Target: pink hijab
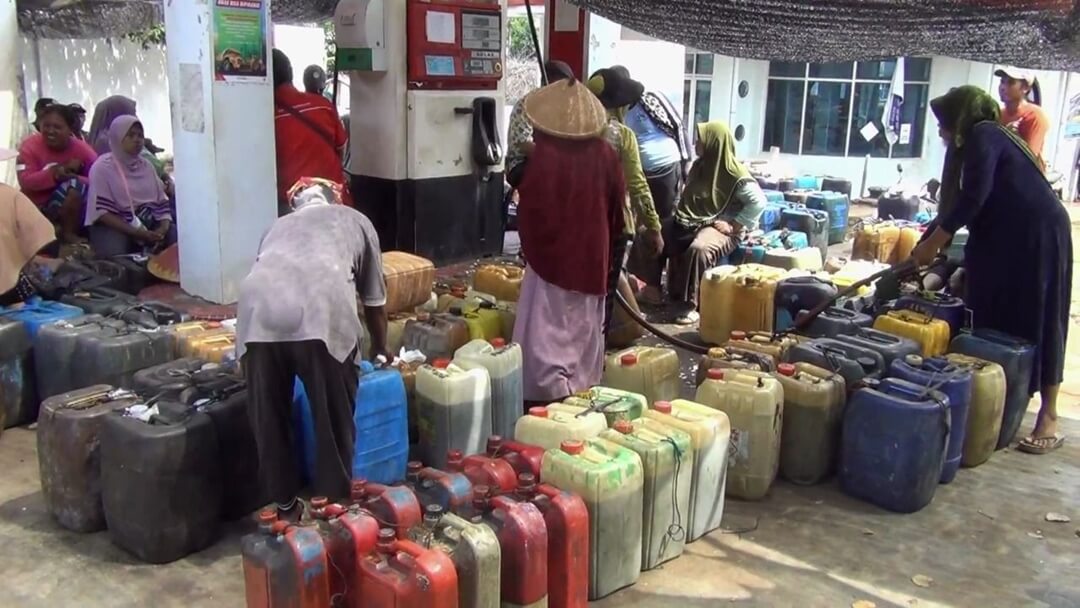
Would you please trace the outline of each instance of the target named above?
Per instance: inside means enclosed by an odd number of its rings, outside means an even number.
[[[168,198],[152,164],[139,154],[129,154],[123,150],[122,142],[132,127],[141,124],[135,116],[125,115],[114,119],[108,130],[110,152],[99,157],[90,170],[88,201],[85,224],[90,225],[106,213],[114,213],[128,220],[141,206],[159,203]]]

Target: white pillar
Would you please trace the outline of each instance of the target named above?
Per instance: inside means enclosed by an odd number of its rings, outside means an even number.
[[[258,7],[245,16],[257,18],[247,35],[215,30],[215,13],[223,2],[234,6],[238,0],[174,0],[165,4],[167,64],[172,118],[182,287],[188,292],[218,303],[235,302],[240,281],[246,276],[254,260],[261,238],[277,217],[277,204],[273,120],[274,109],[270,60],[269,1],[240,1]],[[262,31],[266,76],[224,79],[216,77],[214,41],[230,38],[236,47],[259,40],[250,31]],[[232,28],[243,24],[233,19]]]
[[[0,147],[15,149],[26,132],[27,127],[25,111],[21,104],[22,95],[20,49],[21,39],[18,29],[16,5],[15,0],[0,0],[0,57],[5,59],[0,62]],[[14,162],[0,163],[0,182],[15,184],[15,169]]]

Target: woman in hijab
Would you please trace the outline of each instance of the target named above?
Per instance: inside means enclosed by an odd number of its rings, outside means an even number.
[[[523,346],[524,397],[527,403],[551,403],[598,383],[603,369],[605,306],[614,241],[622,234],[626,193],[618,152],[602,137],[607,129],[607,114],[598,99],[580,82],[572,78],[533,91],[524,102],[524,115],[534,129],[534,143],[519,186],[519,230],[523,254],[527,263],[513,339]]]
[[[735,155],[733,134],[724,122],[715,121],[697,125],[695,133],[697,158],[690,170],[687,182],[673,216],[664,226],[665,253],[672,259],[668,280],[668,293],[673,301],[684,303],[684,310],[676,322],[687,326],[699,321],[697,293],[702,276],[735,248],[744,233],[756,229],[767,202],[764,193]],[[662,267],[653,264],[650,272],[643,272],[641,277],[650,286],[660,287]]]
[[[175,243],[175,234],[168,196],[153,167],[140,153],[144,146],[143,126],[135,116],[124,115],[115,119],[109,128],[110,152],[100,157],[91,170],[88,202],[85,225],[89,227],[91,245],[97,255],[107,257],[132,253],[147,247],[157,249]]]
[[[26,266],[42,248],[56,240],[56,235],[52,225],[37,208],[30,199],[16,189],[0,182],[0,306],[8,306],[28,299],[36,291],[24,272]],[[0,148],[0,163],[16,157],[16,152]]]
[[[938,120],[940,132],[949,147],[946,155],[938,219],[911,255],[922,265],[928,265],[961,227],[968,226],[969,238],[964,252],[967,277],[967,301],[975,328],[993,329],[1028,341],[1037,346],[1029,393],[1039,390],[1043,402],[1033,432],[1019,443],[1018,450],[1041,455],[1059,448],[1065,439],[1057,433],[1057,397],[1063,374],[1072,281],[1072,247],[1069,216],[1043,175],[1039,159],[1016,133],[1001,124],[999,104],[979,87],[963,86],[931,101],[931,108]]]
[[[110,143],[109,130],[112,123],[119,116],[136,116],[136,101],[127,97],[116,95],[107,98],[98,103],[95,108],[87,140],[99,155],[110,152]]]

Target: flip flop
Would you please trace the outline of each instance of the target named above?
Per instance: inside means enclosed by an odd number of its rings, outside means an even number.
[[[1062,446],[1065,441],[1065,437],[1061,435],[1056,435],[1052,437],[1038,438],[1028,437],[1024,439],[1017,445],[1017,449],[1022,452],[1035,455],[1044,455],[1056,450]]]

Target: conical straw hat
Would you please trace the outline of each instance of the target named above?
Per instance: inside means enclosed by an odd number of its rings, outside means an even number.
[[[570,79],[551,84],[530,93],[526,98],[524,104],[524,112],[527,119],[537,131],[556,137],[566,139],[589,139],[601,135],[607,127],[608,119],[606,110],[597,98],[586,86],[575,79]]]

